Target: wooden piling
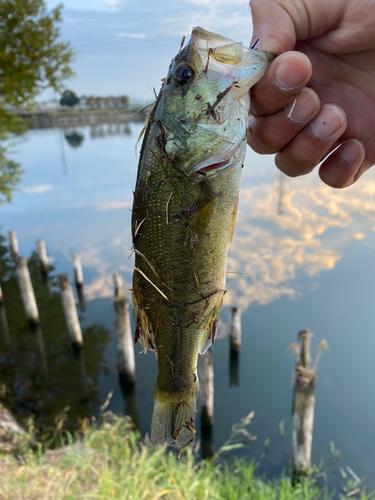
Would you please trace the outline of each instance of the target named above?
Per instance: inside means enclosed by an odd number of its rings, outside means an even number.
[[[293,432],[292,436],[293,450],[293,475],[294,481],[298,481],[300,477],[308,475],[311,463],[311,455],[313,431],[316,380],[314,371],[310,367],[310,340],[312,335],[309,330],[303,330],[298,333],[298,345],[293,344],[298,356],[298,361],[295,368],[294,381],[294,395],[292,412],[293,418]]]
[[[116,313],[115,328],[117,340],[117,369],[122,378],[130,383],[135,382],[135,367],[134,350],[130,319],[129,306],[128,301],[125,295],[121,278],[117,273],[113,276],[115,287],[115,295],[114,304]]]
[[[42,240],[37,240],[36,243],[37,247],[37,251],[40,263],[42,273],[47,275],[48,269],[48,258],[46,250],[45,242]]]
[[[36,301],[32,284],[28,267],[27,259],[22,257],[18,256],[16,262],[16,272],[22,300],[25,311],[31,327],[36,327],[39,323],[39,315]]]
[[[59,274],[59,281],[61,292],[61,297],[65,318],[69,336],[72,342],[73,348],[80,349],[83,345],[83,341],[82,334],[77,312],[76,305],[74,299],[72,288],[67,274]]]
[[[213,347],[211,346],[203,355],[199,356],[198,369],[198,374],[200,393],[201,423],[202,428],[212,427],[214,415],[214,382],[213,359]]]
[[[231,315],[230,338],[230,351],[233,353],[239,353],[241,346],[241,313],[240,309],[236,307],[231,307]]]
[[[10,242],[11,254],[14,261],[16,263],[19,256],[19,249],[18,244],[17,235],[15,231],[8,231],[9,240]]]
[[[80,255],[73,253],[72,255],[74,271],[75,282],[77,286],[82,286],[83,284],[83,275]]]
[[[114,297],[115,295],[115,299],[124,297],[125,295],[122,278],[121,277],[116,271],[113,275],[113,279],[115,291]]]

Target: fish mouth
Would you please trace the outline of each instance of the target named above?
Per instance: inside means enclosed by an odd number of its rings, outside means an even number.
[[[217,170],[221,170],[231,165],[232,163],[231,161],[225,160],[224,161],[215,163],[213,163],[197,170],[198,173],[202,174],[206,174]]]
[[[207,159],[201,162],[193,168],[193,172],[196,172],[204,175],[211,174],[215,174],[220,171],[230,166],[237,161],[239,157],[243,155],[245,149],[247,144],[246,140],[242,139],[242,140],[232,144],[228,147],[219,153],[210,157]]]

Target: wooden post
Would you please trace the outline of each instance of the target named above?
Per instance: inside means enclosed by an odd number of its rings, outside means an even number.
[[[121,277],[118,273],[114,273],[113,276],[114,285],[115,291],[115,299],[124,297],[125,295],[124,289],[123,286],[123,282]]]
[[[19,250],[17,236],[15,231],[9,231],[8,234],[10,242],[11,254],[14,261],[16,263],[19,256]]]
[[[72,288],[67,274],[59,274],[59,281],[61,292],[61,298],[67,327],[69,336],[72,342],[73,348],[80,349],[83,345],[83,341],[82,334],[77,312],[76,305],[74,300]]]
[[[230,338],[230,351],[233,353],[239,353],[241,345],[241,313],[240,309],[236,307],[232,307],[231,310],[232,317],[231,315]]]
[[[310,367],[310,340],[312,335],[309,330],[303,330],[298,333],[298,345],[293,344],[298,356],[298,361],[296,365],[294,377],[294,396],[292,412],[293,418],[293,432],[292,436],[293,448],[293,477],[296,482],[300,477],[308,475],[311,463],[311,453],[313,433],[314,412],[315,402],[315,390],[316,380],[314,371]]]
[[[10,346],[10,337],[8,324],[4,301],[2,290],[0,284],[0,336],[2,340],[3,347],[8,350]]]
[[[117,349],[118,357],[117,368],[123,379],[131,383],[135,381],[135,366],[134,351],[129,310],[129,305],[124,292],[121,278],[117,273],[114,275],[115,293],[114,305],[116,313],[115,328],[117,339]]]
[[[17,278],[25,311],[31,327],[34,327],[39,324],[39,315],[36,301],[28,267],[27,259],[22,257],[17,257],[16,264],[16,268]]]
[[[213,423],[214,411],[214,382],[213,359],[213,350],[212,346],[203,355],[199,356],[198,369],[198,374],[200,393],[201,423],[202,429],[211,427]]]
[[[48,269],[48,260],[45,243],[43,240],[37,240],[36,243],[37,247],[37,251],[40,263],[42,273],[47,275]]]
[[[83,284],[83,275],[81,263],[81,259],[79,255],[75,253],[72,254],[74,271],[75,282],[77,286],[82,286]]]

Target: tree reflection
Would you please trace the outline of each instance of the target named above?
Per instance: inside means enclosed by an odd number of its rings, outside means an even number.
[[[46,430],[54,428],[53,418],[65,408],[70,407],[66,424],[68,428],[74,428],[78,420],[96,413],[100,403],[99,376],[109,373],[104,353],[110,338],[110,332],[103,324],[97,323],[82,328],[85,344],[83,351],[78,357],[73,354],[66,329],[60,297],[58,291],[56,270],[54,266],[50,266],[49,273],[51,293],[46,294],[45,281],[41,273],[37,253],[33,252],[29,260],[29,268],[40,315],[40,326],[37,331],[31,332],[23,309],[13,264],[5,237],[0,232],[0,279],[9,326],[11,349],[0,351],[0,379],[7,386],[6,404],[21,421],[31,414],[34,415],[37,427]],[[80,314],[81,325],[85,317]]]
[[[84,135],[79,133],[75,131],[71,132],[65,132],[64,134],[65,138],[69,145],[73,148],[77,148],[81,146],[84,140]]]

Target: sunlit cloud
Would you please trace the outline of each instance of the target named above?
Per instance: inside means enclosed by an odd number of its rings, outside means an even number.
[[[117,210],[127,208],[131,208],[132,204],[133,203],[129,200],[125,200],[121,201],[105,201],[96,203],[95,207],[99,209],[100,210]]]
[[[51,190],[53,186],[50,184],[38,184],[40,185],[36,185],[28,187],[23,189],[23,192],[29,195],[34,195],[43,194]]]
[[[143,39],[147,38],[146,34],[142,33],[117,33],[118,38],[119,37],[123,37],[135,39]]]

